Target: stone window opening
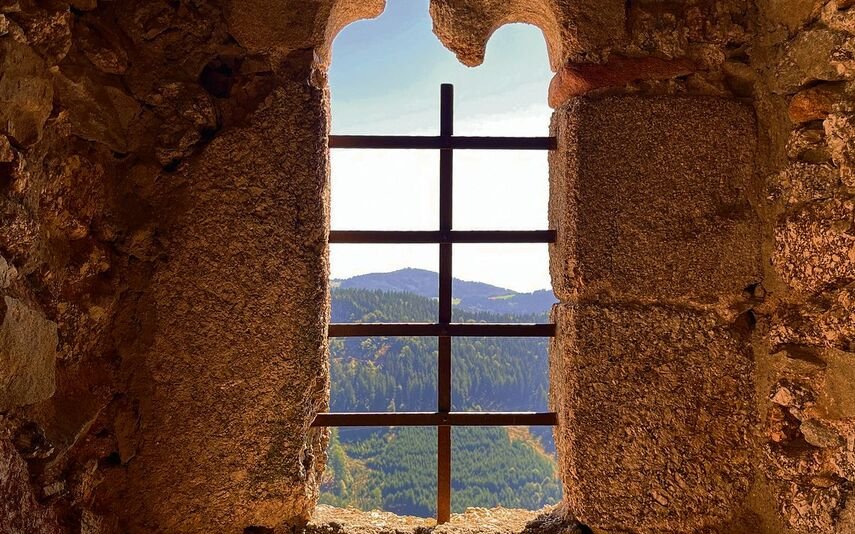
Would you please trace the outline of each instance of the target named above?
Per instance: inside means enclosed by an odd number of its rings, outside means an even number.
[[[61,0],[0,2],[0,355],[0,466],[0,532],[15,534],[289,533],[300,529],[349,532],[341,515],[324,522],[318,500],[327,438],[310,423],[328,408],[329,234],[329,54],[333,37],[350,22],[382,13],[385,0]],[[435,34],[466,66],[481,63],[489,36],[505,23],[534,23],[544,34],[553,75],[549,96],[557,148],[550,159],[549,226],[557,231],[550,253],[556,332],[550,351],[550,404],[560,423],[555,438],[563,498],[552,519],[536,522],[528,532],[555,532],[560,521],[584,523],[597,533],[849,534],[855,530],[855,401],[851,395],[855,366],[855,256],[853,250],[855,3],[851,0],[429,0]],[[496,512],[469,517],[476,530],[501,533],[527,528]],[[420,522],[401,531],[433,528]]]
[[[330,231],[330,243],[366,244],[371,243],[439,243],[439,318],[436,324],[414,323],[368,323],[330,324],[328,335],[332,337],[401,336],[438,336],[437,413],[320,413],[312,424],[317,427],[435,426],[438,430],[437,483],[437,524],[449,522],[451,513],[452,427],[495,426],[555,426],[555,412],[452,412],[452,339],[465,336],[520,337],[554,336],[554,324],[510,324],[452,323],[453,244],[458,243],[552,243],[555,239],[555,231],[454,231],[452,221],[453,191],[453,150],[469,149],[492,150],[555,150],[555,139],[550,137],[533,138],[521,137],[477,137],[455,136],[453,132],[453,85],[443,84],[441,88],[440,135],[436,137],[374,136],[330,136],[330,148],[375,149],[440,149],[439,230],[434,232],[402,231]]]
[[[400,425],[416,424],[408,419],[421,421],[420,425],[438,425],[439,483],[437,518],[439,524],[447,522],[450,516],[451,471],[453,462],[449,462],[451,427],[461,425],[555,425],[554,412],[499,413],[469,414],[450,411],[451,395],[450,375],[451,357],[451,339],[456,336],[552,336],[555,328],[549,323],[534,325],[476,325],[454,324],[451,319],[451,252],[453,243],[521,243],[532,242],[549,243],[554,241],[555,233],[551,231],[452,231],[451,226],[451,165],[453,149],[484,149],[517,151],[522,150],[551,150],[555,148],[555,138],[499,137],[485,132],[483,137],[460,136],[452,137],[453,88],[448,84],[442,86],[442,100],[440,136],[416,138],[386,136],[330,135],[329,149],[370,149],[409,148],[440,150],[440,172],[439,231],[386,231],[330,230],[330,244],[435,243],[439,244],[439,319],[435,324],[331,324],[329,330],[330,338],[367,335],[386,336],[439,335],[439,365],[437,413],[318,414],[312,426],[344,427]],[[541,176],[519,176],[520,180],[537,179]],[[426,456],[425,461],[435,461]],[[402,123],[399,128],[408,127]],[[388,222],[394,226],[394,219]],[[546,213],[546,205],[541,208]]]

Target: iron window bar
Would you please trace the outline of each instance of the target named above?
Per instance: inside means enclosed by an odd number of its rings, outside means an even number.
[[[492,323],[441,323],[337,323],[329,325],[328,332],[328,337],[359,337],[382,336],[390,337],[411,336],[437,337],[441,336],[456,337],[554,337],[555,329],[553,324],[537,324],[515,323],[510,324]]]
[[[460,149],[483,150],[556,150],[556,141],[554,137],[488,137],[456,136],[443,134],[439,136],[380,136],[358,135],[331,135],[329,144],[330,148],[379,149],[434,149],[447,150]]]
[[[439,245],[439,315],[437,323],[335,323],[328,326],[328,337],[410,336],[438,338],[437,412],[347,413],[319,413],[311,425],[315,427],[434,426],[438,432],[437,483],[437,524],[448,522],[451,512],[451,426],[555,426],[557,422],[555,412],[451,412],[451,338],[467,336],[488,337],[555,337],[555,324],[452,323],[452,244],[457,243],[555,243],[555,230],[515,231],[456,231],[452,229],[452,215],[453,151],[459,149],[492,150],[556,150],[555,137],[477,137],[453,136],[453,85],[441,84],[440,131],[440,136],[392,136],[330,135],[328,147],[342,149],[440,149],[440,174],[439,231],[330,231],[329,243],[430,243]]]
[[[330,231],[329,243],[370,244],[392,244],[437,243],[441,244],[452,243],[550,243],[555,241],[555,232],[550,230],[537,230],[533,231],[452,231],[448,232],[436,231]]]

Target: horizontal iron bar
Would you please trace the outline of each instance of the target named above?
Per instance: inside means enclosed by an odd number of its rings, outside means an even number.
[[[448,232],[436,231],[359,231],[330,231],[329,243],[485,243],[555,243],[557,233],[553,230],[513,231],[452,231]]]
[[[403,412],[399,413],[319,413],[311,425],[315,427],[377,427],[400,426],[554,426],[558,423],[555,412],[452,412],[448,413],[436,412]]]
[[[328,337],[407,336],[497,337],[555,337],[555,325],[551,324],[473,323],[452,323],[447,325],[435,323],[335,323],[328,326]]]
[[[557,146],[556,137],[488,137],[466,136],[382,136],[360,135],[330,135],[329,140],[329,148],[376,149],[467,149],[490,150],[555,150]]]

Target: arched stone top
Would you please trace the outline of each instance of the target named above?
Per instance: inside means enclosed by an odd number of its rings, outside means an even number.
[[[503,25],[511,23],[526,23],[538,26],[543,32],[547,45],[551,67],[555,71],[569,61],[590,61],[600,59],[601,53],[618,43],[623,37],[625,22],[625,2],[618,0],[431,0],[430,10],[434,23],[434,32],[445,46],[454,52],[461,62],[469,66],[477,66],[483,62],[487,43],[492,34]]]
[[[384,10],[386,5],[386,0],[338,0],[335,1],[326,25],[326,31],[323,43],[319,51],[325,66],[328,66],[331,58],[331,50],[333,41],[340,31],[348,25],[359,20],[378,17]]]
[[[540,27],[546,41],[552,70],[558,70],[568,62],[600,61],[605,53],[623,40],[625,24],[625,3],[621,0],[431,0],[430,8],[434,32],[445,46],[457,55],[464,65],[477,66],[483,62],[487,43],[494,32],[503,25],[513,23],[527,23]],[[255,51],[288,51],[308,48],[315,49],[323,66],[329,66],[332,43],[339,31],[354,21],[380,16],[385,7],[385,0],[318,0],[311,2],[300,0],[228,0],[225,13],[231,35],[245,48]]]
[[[309,3],[304,0],[228,0],[225,15],[231,35],[243,46],[254,51],[287,51],[310,48],[316,50],[321,61],[326,66],[329,62],[331,44],[338,32],[350,23],[362,19],[378,17],[385,8],[385,0],[317,0]]]

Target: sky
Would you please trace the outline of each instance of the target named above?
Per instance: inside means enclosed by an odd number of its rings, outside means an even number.
[[[455,85],[455,135],[547,136],[551,111],[547,104],[547,90],[551,76],[543,33],[534,26],[519,24],[503,26],[489,40],[484,64],[473,69],[462,65],[432,34],[427,0],[388,0],[385,12],[377,19],[356,22],[343,29],[334,41],[330,71],[332,134],[438,135],[439,123],[439,95],[441,82]],[[332,190],[332,230],[436,230],[438,225],[438,150],[354,150],[331,150]],[[454,229],[547,229],[548,157],[543,151],[466,151],[454,153]],[[519,291],[531,291],[550,287],[546,244],[482,245],[456,245],[453,252],[453,271],[455,278],[480,281]],[[386,272],[409,266],[438,271],[438,245],[355,245],[331,244],[331,277],[344,278],[371,272]]]

